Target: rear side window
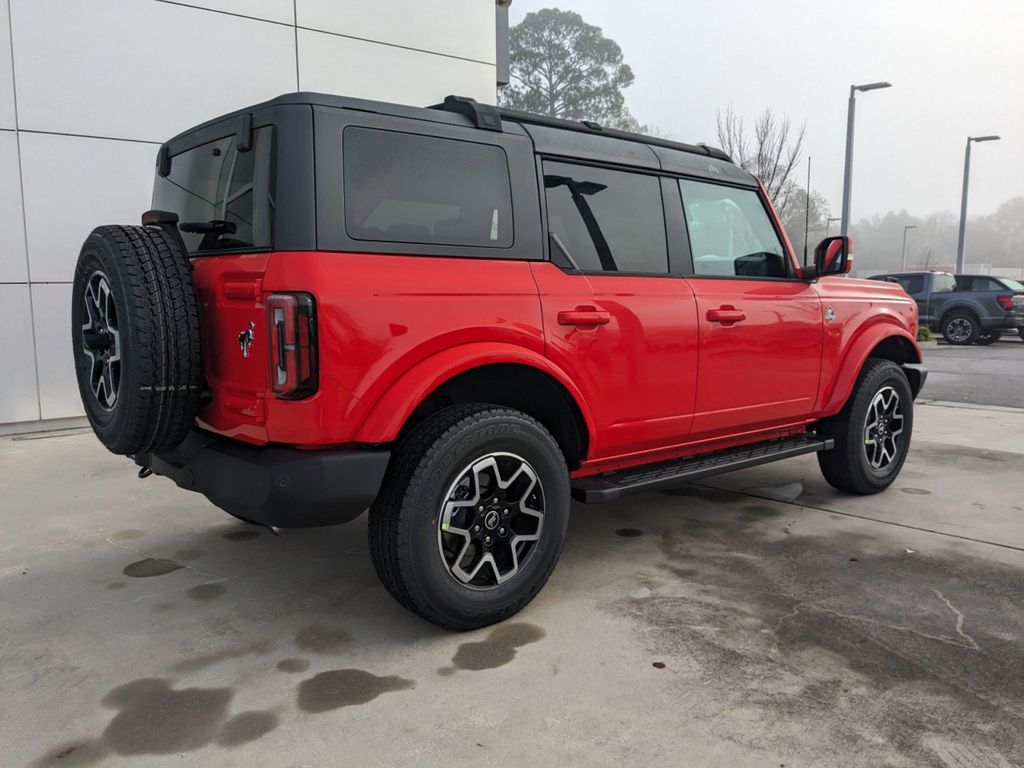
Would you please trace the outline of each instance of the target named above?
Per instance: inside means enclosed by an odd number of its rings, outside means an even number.
[[[998,281],[992,278],[983,276],[979,277],[958,276],[954,278],[960,290],[973,292],[984,291],[994,291],[1005,290],[1002,284]]]
[[[680,180],[679,184],[685,211],[694,265],[694,274],[698,276],[783,278],[789,276],[789,263],[780,239],[757,193],[751,190],[689,180]]]
[[[933,278],[932,293],[953,292],[957,291],[957,284],[954,276],[946,273],[934,273]]]
[[[270,248],[270,168],[272,128],[264,127],[255,131],[253,149],[243,152],[238,152],[234,135],[195,147],[172,157],[170,174],[166,177],[157,176],[154,188],[153,208],[178,213],[182,236],[190,253],[214,251]]]
[[[513,244],[511,191],[507,157],[500,147],[470,142],[350,126],[343,133],[345,224],[349,237],[360,240],[443,245],[506,248]]]
[[[663,207],[659,180],[655,176],[554,162],[544,162],[544,168],[549,234],[553,259],[561,259],[586,272],[627,272],[664,275],[669,272]]]
[[[911,275],[892,278],[893,281],[898,283],[904,288],[905,292],[912,295],[920,293],[924,291],[924,277],[921,275]]]

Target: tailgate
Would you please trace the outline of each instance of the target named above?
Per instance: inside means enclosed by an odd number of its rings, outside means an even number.
[[[199,419],[200,425],[226,435],[259,444],[267,442],[265,401],[267,396],[269,370],[266,317],[261,285],[269,260],[269,254],[208,256],[193,259],[193,278],[199,300],[204,382],[207,389]]]

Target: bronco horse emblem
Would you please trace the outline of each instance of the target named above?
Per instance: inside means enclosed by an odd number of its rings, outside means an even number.
[[[238,334],[238,344],[244,358],[249,358],[249,351],[253,343],[255,324],[251,320],[248,328]]]

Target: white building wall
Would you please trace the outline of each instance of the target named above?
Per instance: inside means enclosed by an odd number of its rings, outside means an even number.
[[[0,328],[4,329],[6,359],[19,361],[0,378],[0,432],[33,428],[82,416],[70,352],[70,283],[80,244],[96,224],[134,222],[149,207],[156,151],[161,142],[201,121],[290,91],[310,90],[417,105],[434,104],[453,92],[493,104],[495,96],[495,9],[489,0],[159,0],[0,0]]]

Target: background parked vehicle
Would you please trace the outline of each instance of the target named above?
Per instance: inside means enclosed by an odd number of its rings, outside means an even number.
[[[998,340],[1004,331],[1021,333],[1024,326],[1024,286],[1012,279],[965,275],[959,277],[943,272],[908,272],[874,275],[870,279],[898,283],[915,301],[919,310],[920,323],[941,334],[948,343],[955,345],[990,344]]]

